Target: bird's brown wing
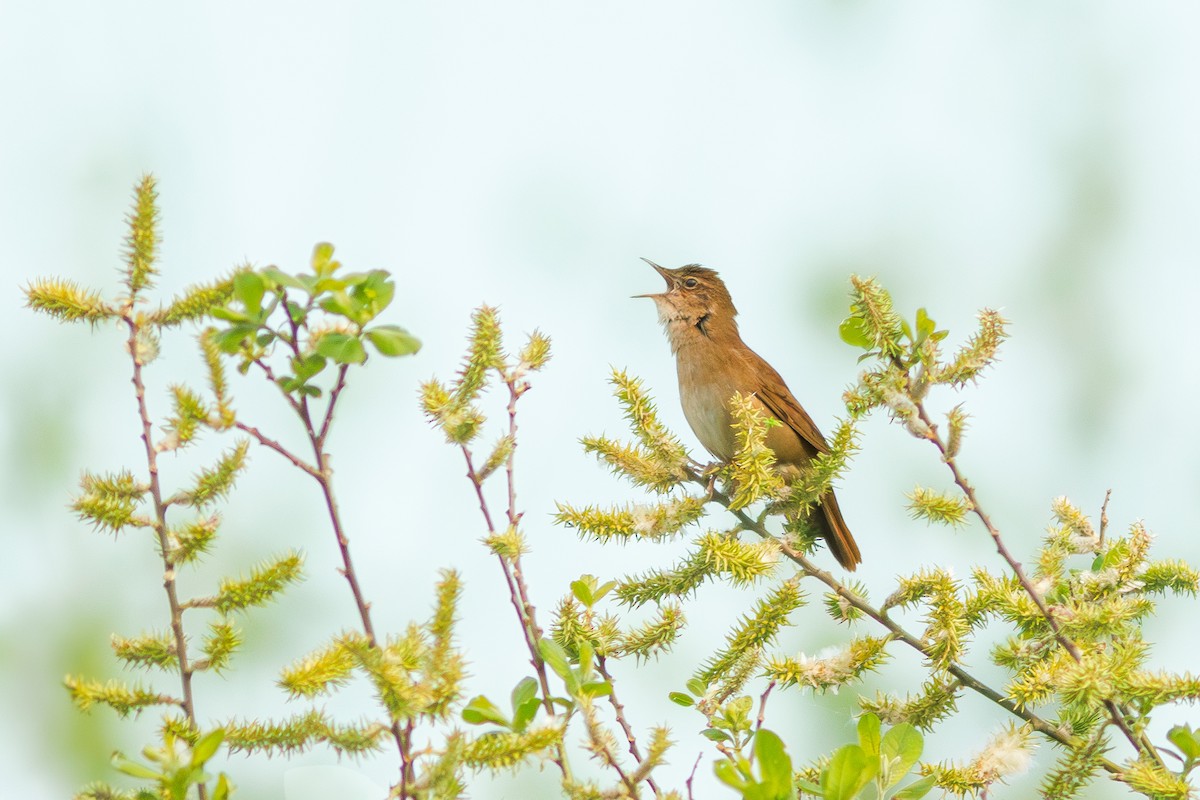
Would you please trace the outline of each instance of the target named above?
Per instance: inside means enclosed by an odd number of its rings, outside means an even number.
[[[793,430],[804,443],[817,453],[828,453],[829,448],[823,436],[810,416],[799,404],[776,371],[755,354],[760,364],[759,375],[773,376],[774,380],[763,380],[755,394],[770,413]],[[854,571],[862,559],[861,553],[843,518],[834,493],[831,489],[821,499],[818,505],[818,512],[813,519],[832,553],[841,566],[849,571]]]
[[[789,427],[808,445],[818,453],[828,453],[829,448],[822,434],[808,413],[801,407],[776,371],[760,358],[761,366],[775,379],[762,381],[755,394],[771,414]]]

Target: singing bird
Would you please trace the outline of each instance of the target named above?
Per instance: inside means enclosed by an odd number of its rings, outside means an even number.
[[[727,288],[716,272],[695,264],[669,270],[645,259],[666,281],[666,292],[637,296],[653,298],[676,360],[681,403],[688,423],[703,446],[716,458],[727,463],[734,455],[736,446],[729,403],[735,393],[754,397],[761,411],[783,424],[769,428],[766,441],[782,468],[806,466],[817,454],[829,452],[828,444],[812,419],[795,398],[778,372],[742,341],[735,318],[737,313]],[[821,498],[812,518],[835,558],[842,567],[852,572],[861,561],[861,553],[843,518],[832,489]]]

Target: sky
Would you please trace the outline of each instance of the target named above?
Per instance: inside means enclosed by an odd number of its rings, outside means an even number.
[[[1162,555],[1200,561],[1191,523],[1200,512],[1196,370],[1190,365],[1200,246],[1200,107],[1194,102],[1200,11],[1188,4],[983,2],[517,3],[7,3],[0,11],[0,239],[5,244],[0,401],[0,704],[0,766],[15,797],[56,798],[107,772],[109,750],[138,750],[154,723],[73,711],[59,682],[67,671],[119,676],[107,638],[157,626],[163,606],[150,543],[95,534],[66,509],[80,472],[137,464],[136,418],[118,331],[62,327],[25,309],[22,286],[50,274],[115,291],[131,187],[145,171],[159,179],[164,295],[247,263],[302,270],[316,241],[331,241],[348,269],[389,269],[399,287],[388,318],[424,340],[416,357],[370,364],[348,390],[331,446],[366,590],[388,630],[427,615],[437,568],[456,566],[466,581],[461,639],[472,658],[470,693],[504,697],[525,670],[497,569],[478,540],[484,531],[459,456],[424,422],[416,399],[419,382],[456,371],[473,307],[498,305],[510,342],[537,328],[553,338],[554,359],[522,402],[519,494],[533,551],[527,558],[533,595],[545,617],[581,572],[608,578],[669,562],[681,549],[596,546],[551,523],[555,501],[604,504],[640,498],[581,451],[580,436],[625,430],[607,381],[612,367],[640,375],[685,443],[698,449],[678,407],[672,358],[650,302],[629,298],[661,286],[640,256],[668,266],[703,262],[728,281],[746,341],[778,369],[823,429],[833,428],[858,355],[838,340],[851,274],[876,275],[909,317],[922,306],[961,343],[982,307],[999,308],[1013,324],[999,364],[975,387],[930,401],[941,411],[961,401],[973,416],[962,464],[1018,553],[1032,555],[1060,494],[1095,516],[1107,489],[1115,530],[1144,519]],[[295,542],[307,553],[309,578],[280,603],[245,620],[250,652],[227,686],[209,685],[211,714],[290,711],[273,682],[283,652],[297,657],[354,619],[310,488],[261,449],[227,512],[227,538],[204,576],[237,572]],[[839,484],[841,504],[865,554],[858,577],[883,598],[899,575],[936,563],[967,576],[972,565],[1001,566],[978,525],[954,533],[909,519],[903,495],[916,484],[949,485],[935,454],[881,417],[864,425],[863,450]],[[688,607],[694,626],[673,655],[623,675],[627,705],[646,709],[641,726],[669,720],[681,743],[665,775],[680,786],[701,748],[696,721],[664,700],[745,606],[746,596],[714,589]],[[386,785],[394,766],[384,757],[355,765],[318,750],[294,761],[234,758],[227,766],[249,796],[298,798],[317,778]],[[811,757],[851,738],[852,692],[822,697],[795,692],[777,706],[792,751]],[[1004,718],[971,704],[930,746],[946,758],[966,757]],[[198,377],[195,345],[188,330],[166,340],[149,395],[165,412],[168,383]],[[1162,667],[1187,667],[1186,603],[1168,604],[1146,632]],[[780,642],[780,651],[814,653],[840,637],[814,606]],[[289,437],[287,415],[265,388],[248,382],[234,387],[242,411]],[[520,778],[474,782],[473,797],[513,797],[550,783],[532,767]],[[900,659],[863,692],[910,684],[915,666]],[[1047,746],[1012,797],[1030,791],[1054,754]],[[1198,721],[1192,708],[1165,713],[1166,724]],[[167,469],[182,481],[197,465],[182,457]]]

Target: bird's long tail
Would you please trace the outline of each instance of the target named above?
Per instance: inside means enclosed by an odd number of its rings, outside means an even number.
[[[830,551],[842,567],[848,571],[854,571],[862,559],[861,553],[843,518],[834,493],[831,491],[822,497],[819,507],[813,515],[813,522],[816,523],[825,540]]]

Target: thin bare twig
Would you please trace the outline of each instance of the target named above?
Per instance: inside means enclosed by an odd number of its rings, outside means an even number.
[[[1112,493],[1112,488],[1106,490],[1104,499],[1102,503],[1100,517],[1100,524],[1098,537],[1097,548],[1101,547],[1104,543],[1109,521],[1107,513],[1109,503]]]
[[[349,364],[342,364],[339,368],[337,378],[331,392],[322,424],[316,439],[323,446],[329,432],[333,418],[333,411],[340,394],[345,389],[346,375],[349,368]]]
[[[288,460],[296,467],[310,476],[319,480],[320,474],[315,468],[294,454],[279,442],[268,437],[255,427],[236,420],[234,424],[236,428],[248,434],[261,445],[273,450]]]
[[[497,554],[509,591],[511,603],[518,617],[526,644],[531,656],[531,664],[534,668],[543,693],[543,706],[552,718],[556,715],[552,701],[545,665],[537,645],[538,640],[526,615],[526,611],[514,572],[509,562],[504,556]],[[465,445],[461,447],[468,469],[467,476],[475,489],[476,495],[489,535],[497,534],[483,488],[482,483],[475,468],[470,450]]]
[[[771,693],[777,685],[777,681],[771,680],[768,684],[765,690],[760,697],[759,706],[759,711],[757,716],[755,729],[756,733],[761,729],[765,721],[765,713],[767,701]]]
[[[579,706],[591,745],[590,749],[602,762],[615,771],[631,798],[639,797],[638,782],[625,771],[609,744],[609,737],[606,731],[602,729],[594,706],[593,698],[583,697],[580,701]]]
[[[614,679],[607,669],[605,656],[597,656],[597,670],[610,686],[609,700],[614,710],[615,717],[626,737],[630,753],[640,768],[644,762],[632,728],[626,717],[624,707],[617,697]],[[661,794],[654,780],[647,774],[646,781],[656,795]]]
[[[703,756],[703,751],[697,756],[692,769],[685,783],[688,795],[688,800],[694,800],[693,789],[693,782],[700,762]]]
[[[511,559],[497,553],[497,558],[509,589],[510,600],[518,619],[541,691],[543,707],[550,718],[557,718],[552,698],[545,662],[541,655],[539,644],[543,632],[536,620],[536,611],[529,598],[523,575],[519,552],[512,555]],[[505,465],[507,484],[507,499],[506,516],[509,527],[515,530],[523,515],[516,510],[515,471],[516,431],[516,402],[528,387],[526,383],[518,386],[516,377],[509,373],[497,370],[508,387],[510,395],[508,405],[510,448]],[[467,467],[467,476],[475,490],[477,500],[489,535],[494,537],[498,532],[483,487],[483,481],[476,470],[470,449],[464,444],[461,448]],[[572,780],[572,773],[562,741],[556,745],[556,753],[552,758],[566,781]],[[623,781],[627,778],[618,765],[614,764]]]
[[[301,420],[314,455],[314,464],[309,464],[278,442],[264,435],[258,429],[239,422],[234,424],[261,444],[278,453],[315,480],[320,486],[337,544],[342,563],[339,571],[348,582],[369,649],[380,649],[370,613],[370,604],[366,599],[353,564],[349,541],[342,522],[332,482],[332,475],[325,443],[337,402],[344,387],[347,366],[343,364],[339,370],[336,385],[329,398],[320,432],[314,427],[306,395],[298,401],[287,392],[282,392],[284,399]],[[398,720],[392,719],[390,731],[396,743],[401,762],[399,798],[412,797],[411,785],[415,780],[414,757],[412,753],[412,723],[410,719],[405,729]],[[291,338],[281,337],[296,357],[300,356],[298,324],[287,314],[292,330]],[[261,357],[253,361],[273,385],[279,385],[272,369]]]

